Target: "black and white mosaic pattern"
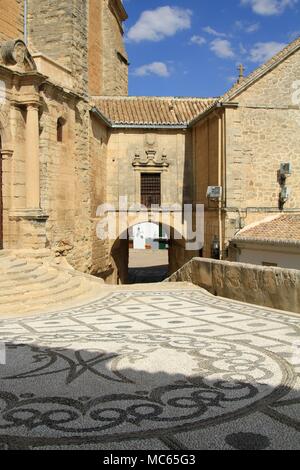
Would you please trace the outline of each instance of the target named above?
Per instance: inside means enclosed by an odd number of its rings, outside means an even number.
[[[117,291],[98,301],[72,309],[43,315],[0,321],[0,340],[6,344],[6,365],[0,365],[0,448],[7,449],[48,448],[141,449],[300,449],[300,317],[212,297],[200,289],[165,291]]]

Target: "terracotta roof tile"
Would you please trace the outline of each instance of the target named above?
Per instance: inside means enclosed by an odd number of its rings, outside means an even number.
[[[249,76],[244,78],[241,83],[237,83],[225,94],[219,98],[186,98],[164,97],[127,97],[123,96],[113,97],[93,97],[96,106],[104,117],[113,124],[118,125],[180,125],[187,125],[198,118],[215,104],[219,102],[229,101],[233,99],[254,82],[290,55],[300,48],[300,37],[299,37],[274,56],[267,62],[256,69]]]
[[[96,106],[103,116],[109,120],[112,124],[123,125],[187,125],[205,111],[214,105],[218,101],[214,98],[201,99],[203,98],[180,98],[168,97],[164,98],[158,97],[123,97],[93,97]]]
[[[246,227],[235,236],[235,240],[253,241],[288,242],[292,243],[299,242],[300,244],[300,214],[294,214],[292,215],[283,215],[277,216],[271,219],[264,220],[260,223],[252,224],[248,227]]]

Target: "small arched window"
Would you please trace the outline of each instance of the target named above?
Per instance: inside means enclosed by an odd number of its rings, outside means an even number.
[[[59,118],[57,121],[57,142],[63,142],[64,140],[64,130],[65,120],[63,118]]]

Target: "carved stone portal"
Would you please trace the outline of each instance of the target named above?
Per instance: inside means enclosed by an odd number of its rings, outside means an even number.
[[[158,156],[156,151],[154,150],[146,150],[145,152],[146,156],[143,158],[141,158],[140,154],[141,153],[137,150],[132,164],[134,168],[160,168],[167,169],[170,165],[168,161],[166,153],[163,150],[163,153],[159,156]]]

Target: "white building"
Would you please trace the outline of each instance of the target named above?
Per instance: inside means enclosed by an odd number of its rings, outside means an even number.
[[[300,269],[300,214],[285,215],[287,214],[269,217],[258,223],[252,224],[246,227],[237,234],[230,244],[235,253],[235,257],[237,262],[269,266],[275,266],[292,269]]]
[[[166,231],[161,228],[159,224],[150,222],[146,222],[135,225],[131,230],[130,238],[133,242],[133,249],[139,249],[143,250],[148,249],[157,250],[165,248],[169,248],[168,247],[167,243],[162,244],[160,241],[164,240],[167,242],[168,238]]]

